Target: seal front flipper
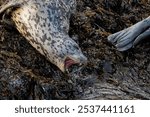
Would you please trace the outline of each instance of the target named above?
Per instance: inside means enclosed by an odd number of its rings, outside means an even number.
[[[150,28],[149,30],[150,26],[150,17],[149,17],[145,19],[126,29],[123,30],[109,36],[108,37],[108,41],[109,41],[116,46],[119,51],[124,51],[129,49],[135,45],[140,41],[144,39],[145,38],[150,35]]]

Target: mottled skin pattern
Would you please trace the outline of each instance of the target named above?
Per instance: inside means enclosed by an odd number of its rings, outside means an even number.
[[[11,17],[20,33],[29,41],[31,45],[35,48],[51,62],[60,68],[63,72],[65,71],[67,67],[65,62],[68,62],[65,60],[72,60],[70,64],[79,63],[83,64],[87,62],[87,59],[83,54],[77,43],[68,36],[69,26],[70,15],[75,12],[76,6],[76,1],[74,0],[8,0],[1,6],[0,11],[0,13],[4,12],[11,9]]]

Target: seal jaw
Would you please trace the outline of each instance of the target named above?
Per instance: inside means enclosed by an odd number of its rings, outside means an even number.
[[[65,71],[69,71],[67,70],[73,65],[77,65],[82,66],[87,64],[87,59],[82,53],[81,55],[77,55],[67,56],[64,62],[64,67]]]
[[[58,63],[60,64],[56,64],[59,69],[63,72],[65,72],[69,70],[69,69],[72,65],[85,66],[87,63],[87,58],[82,54],[80,55],[71,55],[73,56],[69,55],[71,56],[66,56],[64,60],[60,62]]]
[[[60,45],[63,47],[59,48],[58,47],[57,57],[58,58],[54,60],[57,66],[62,72],[66,72],[70,70],[69,69],[73,68],[71,66],[75,65],[79,66],[84,65],[86,65],[87,61],[87,59],[83,54],[78,44],[71,38],[67,35],[67,36],[60,38],[64,40],[62,44]]]
[[[68,56],[65,60],[65,64],[64,62],[65,66],[65,69],[67,69],[71,66],[75,64],[78,64],[78,62],[76,62],[70,58]]]

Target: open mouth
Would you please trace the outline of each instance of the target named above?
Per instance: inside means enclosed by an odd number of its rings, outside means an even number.
[[[68,56],[65,61],[65,68],[67,69],[71,66],[79,63],[77,62],[76,62],[70,58]]]
[[[65,64],[64,65],[65,71],[70,73],[71,72],[79,68],[82,68],[83,65],[84,67],[87,63],[87,58],[83,56],[82,58],[81,56],[79,60],[77,57],[74,57],[70,56],[72,57],[67,57],[65,60]],[[77,58],[77,59],[76,60],[76,58]]]

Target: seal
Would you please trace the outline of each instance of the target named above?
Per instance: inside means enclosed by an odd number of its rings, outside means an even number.
[[[118,32],[108,36],[108,41],[109,41],[116,46],[119,51],[125,51],[135,46],[136,45],[142,40],[148,37],[150,37],[150,16],[145,19],[139,22],[134,25],[133,25],[130,27]]]
[[[31,45],[43,55],[52,63],[56,65],[62,72],[65,72],[70,66],[74,64],[78,64],[81,65],[86,64],[87,60],[87,59],[83,54],[77,43],[68,35],[69,27],[69,22],[71,14],[75,12],[76,8],[76,0],[6,0],[4,4],[1,5],[0,10],[0,14],[6,15],[4,14],[9,12],[10,18],[14,23],[19,32],[28,40]]]

